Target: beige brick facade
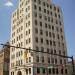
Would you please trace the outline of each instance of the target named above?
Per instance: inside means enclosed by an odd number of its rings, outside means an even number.
[[[53,4],[51,0],[19,0],[19,5],[17,9],[12,13],[11,26],[11,45],[26,48],[33,49],[39,51],[57,54],[64,55],[66,56],[67,55],[67,51],[65,38],[64,29],[63,19],[62,12],[61,8],[58,6]],[[28,51],[23,49],[17,48],[11,48],[10,55],[10,75],[19,75],[17,74],[24,75],[55,75],[68,75],[68,72],[67,67],[61,68],[63,67],[60,67],[63,65],[67,64],[67,59],[61,57],[48,54],[38,52]],[[56,65],[62,65],[60,66],[58,66],[56,68]]]

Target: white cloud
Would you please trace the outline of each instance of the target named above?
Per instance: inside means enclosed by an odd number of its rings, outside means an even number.
[[[5,6],[9,6],[7,7],[13,6],[13,3],[9,1],[8,0],[5,4]]]

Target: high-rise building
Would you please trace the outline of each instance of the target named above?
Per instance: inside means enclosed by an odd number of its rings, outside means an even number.
[[[64,27],[62,11],[60,7],[54,4],[53,4],[51,0],[19,0],[19,5],[17,9],[12,13],[11,26],[11,45],[15,46],[20,47],[31,49],[33,49],[37,51],[47,52],[50,53],[64,55],[66,56],[67,55],[67,51],[65,38],[64,31]],[[31,50],[29,50],[17,48],[12,47],[10,51],[10,75],[68,75],[68,71],[66,66],[65,68],[65,64],[69,63],[68,62],[67,58],[65,58],[54,55],[46,54],[48,53],[35,52]]]

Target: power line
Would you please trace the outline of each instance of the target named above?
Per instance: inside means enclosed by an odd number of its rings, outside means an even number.
[[[14,46],[9,45],[5,44],[0,44],[1,45],[6,46],[10,48],[11,47],[17,48],[24,49],[37,52],[46,53],[47,54],[59,56],[65,58],[70,58],[72,60],[72,64],[73,74],[71,75],[75,75],[75,72],[74,63],[73,59],[74,60],[72,55],[72,57],[68,56],[66,56],[58,54],[51,53],[42,51],[35,50],[33,49],[25,48]]]
[[[41,51],[32,49],[19,47],[15,46],[13,46],[5,44],[0,44],[1,45],[9,47],[11,47],[23,49],[30,50],[31,51],[44,53],[54,55],[66,58],[73,58],[71,57],[58,54],[54,53],[56,54],[53,53]]]

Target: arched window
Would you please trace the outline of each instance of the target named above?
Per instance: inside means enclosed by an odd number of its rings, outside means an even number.
[[[20,71],[18,71],[17,75],[22,75],[22,72]]]

